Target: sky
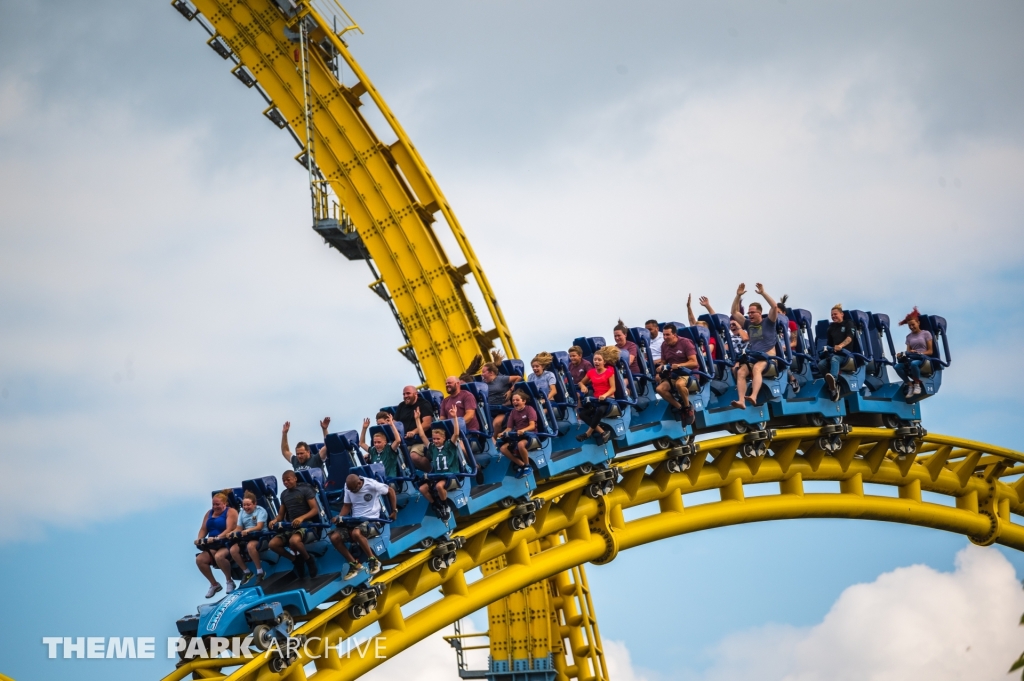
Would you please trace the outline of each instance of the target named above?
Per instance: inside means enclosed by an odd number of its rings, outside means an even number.
[[[833,303],[902,316],[914,306],[947,317],[953,362],[939,395],[923,405],[927,429],[1020,449],[1015,425],[1024,401],[1002,365],[1022,351],[1024,235],[1024,7],[1018,2],[674,2],[354,2],[345,5],[366,31],[349,44],[430,166],[485,267],[522,354],[565,347],[576,335],[609,335],[615,320],[684,319],[686,295],[706,295],[723,310],[739,282],[757,283],[822,317]],[[370,272],[327,248],[310,229],[308,194],[294,142],[260,115],[262,101],[233,78],[200,29],[163,3],[63,2],[0,2],[0,494],[0,596],[14,614],[1,625],[0,672],[21,679],[160,677],[167,661],[46,660],[42,636],[168,635],[204,592],[189,546],[213,488],[283,470],[278,450],[281,423],[291,420],[294,440],[316,438],[320,417],[352,429],[415,378],[388,310],[368,288]],[[1015,551],[966,548],[966,539],[916,528],[835,520],[753,525],[663,541],[589,570],[602,631],[620,679],[838,679],[838,669],[870,678],[961,678],[964,660],[1000,658],[985,673],[996,680],[1024,647],[1024,631],[1017,631],[1024,561]],[[454,658],[430,641],[383,666],[407,664],[454,679]],[[855,632],[883,630],[899,622],[876,659],[859,659]],[[986,602],[1002,614],[981,618]]]

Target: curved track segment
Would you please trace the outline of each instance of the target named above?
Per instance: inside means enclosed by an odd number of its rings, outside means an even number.
[[[381,275],[371,286],[380,296],[392,299],[398,319],[409,342],[402,350],[414,354],[429,386],[439,387],[447,374],[459,374],[477,353],[487,352],[498,339],[509,357],[518,356],[495,296],[458,221],[426,165],[372,83],[324,18],[305,4],[289,19],[273,0],[194,0],[195,7],[218,34],[211,43],[223,56],[237,60],[272,103],[265,113],[270,119],[292,130],[297,140],[306,138],[306,105],[298,42],[293,42],[300,20],[309,28],[308,88],[311,138],[317,174],[325,180],[361,240],[350,245],[358,253],[363,247]],[[467,262],[458,268],[451,263],[433,228],[438,214],[447,225]],[[495,327],[485,332],[465,290],[470,274],[478,286]],[[360,111],[363,106],[375,106],[397,139],[393,144],[382,143]],[[359,80],[349,87],[341,83],[329,63],[336,53]],[[348,221],[340,221],[339,239]]]
[[[457,531],[467,541],[453,565],[439,574],[427,569],[428,553],[416,554],[376,580],[387,587],[374,612],[358,621],[349,617],[346,598],[304,623],[296,632],[315,638],[287,672],[289,679],[307,679],[301,665],[314,661],[317,671],[308,677],[321,681],[346,681],[359,677],[383,661],[374,657],[373,646],[338,657],[333,649],[325,652],[322,641],[353,637],[373,622],[379,622],[381,645],[389,658],[447,625],[515,591],[587,562],[608,563],[621,551],[674,536],[736,524],[799,518],[846,518],[905,523],[963,534],[981,546],[997,543],[1024,551],[1024,527],[1018,521],[1024,510],[1024,453],[942,435],[926,435],[915,454],[900,456],[891,449],[894,430],[855,427],[844,439],[842,448],[832,456],[817,447],[819,428],[799,428],[777,432],[766,457],[740,458],[744,436],[734,435],[703,441],[688,470],[672,473],[669,465],[680,452],[667,450],[618,458],[619,483],[609,495],[593,499],[583,495],[589,477],[554,480],[536,494],[546,500],[533,527],[515,533],[509,529],[510,509],[498,511]],[[228,678],[237,681],[273,678],[262,655],[239,666],[240,660],[202,660],[183,665],[164,681],[180,680],[195,670],[204,678]],[[500,557],[505,567],[469,583],[466,576],[472,569]],[[685,501],[690,493],[719,489],[719,501],[687,507]],[[404,612],[415,599],[439,587],[445,597],[413,612]],[[839,492],[805,493],[805,481],[837,481]],[[531,555],[529,544],[540,540],[542,550]],[[747,495],[751,485],[760,485],[757,496]],[[890,495],[870,493],[888,488]]]

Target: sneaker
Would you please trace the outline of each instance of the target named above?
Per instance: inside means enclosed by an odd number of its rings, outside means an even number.
[[[226,594],[231,594],[235,590],[236,586],[235,582],[229,578],[226,582]]]
[[[369,573],[372,575],[376,575],[381,571],[382,567],[380,561],[375,558],[371,558],[368,563],[369,567]]]
[[[305,575],[304,564],[300,557],[296,556],[293,562],[293,572],[297,579],[303,579]]]
[[[589,436],[584,432],[585,433],[581,433],[576,436],[576,440],[579,442],[584,442]]]
[[[530,466],[519,466],[515,474],[515,479],[521,479],[529,475],[530,470]]]
[[[910,397],[914,394],[914,390],[916,383],[910,382],[905,385],[905,396]]]
[[[444,521],[447,522],[451,514],[451,510],[446,503],[438,503],[435,507],[438,517]]]
[[[918,395],[922,393],[922,387],[921,383],[916,383],[915,381],[913,389],[913,395]]]
[[[315,558],[311,555],[306,562],[306,567],[310,578],[316,577],[318,573],[318,570]]]
[[[613,436],[613,432],[610,428],[605,430],[602,436],[600,441],[602,445],[605,444],[611,440]]]
[[[684,427],[691,425],[695,422],[695,412],[692,406],[690,406],[683,410],[681,422]]]
[[[265,573],[261,570],[257,571],[254,577],[253,586],[257,585],[261,583],[265,577]]]
[[[242,579],[242,583],[248,582],[248,581],[252,579],[253,575],[253,573],[246,569],[243,573]]]
[[[216,583],[211,585],[205,597],[206,599],[212,598],[216,594],[222,590],[222,586],[218,583]]]
[[[364,566],[360,563],[354,563],[350,564],[350,568],[348,572],[344,575],[344,580],[348,581],[356,577],[362,571]]]
[[[838,391],[837,382],[834,376],[830,374],[826,374],[824,379],[826,387],[831,395],[835,395]]]

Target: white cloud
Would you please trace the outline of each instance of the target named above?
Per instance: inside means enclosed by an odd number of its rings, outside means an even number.
[[[775,624],[734,634],[723,639],[714,649],[712,666],[700,677],[701,681],[956,681],[995,681],[1008,678],[1006,671],[1024,648],[1024,630],[1017,625],[1024,608],[1024,594],[1011,565],[997,550],[968,546],[957,555],[955,572],[943,573],[921,564],[882,574],[873,583],[853,585],[844,591],[820,624],[805,629]]]

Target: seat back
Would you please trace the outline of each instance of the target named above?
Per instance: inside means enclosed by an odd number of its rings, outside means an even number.
[[[852,352],[867,356],[866,348],[868,347],[867,337],[870,324],[870,319],[868,313],[860,310],[850,310],[845,312],[853,324],[853,342],[846,348]],[[858,360],[858,367],[864,360]]]
[[[327,522],[329,519],[329,511],[330,507],[327,495],[325,478],[321,469],[317,468],[311,468],[306,470],[295,472],[299,480],[300,484],[305,484],[312,488],[316,494],[319,510],[320,522]]]
[[[507,359],[502,361],[499,370],[500,373],[507,376],[518,376],[523,379],[525,375],[525,362],[520,359]]]
[[[604,337],[579,337],[574,340],[573,345],[580,347],[583,351],[583,358],[592,362],[593,356],[597,350],[606,345]]]
[[[443,394],[439,391],[429,389],[419,390],[420,396],[426,401],[431,403],[433,405],[435,416],[440,417],[440,409],[443,398]]]
[[[795,354],[793,358],[794,369],[795,373],[802,373],[808,358],[800,355],[813,356],[815,344],[813,315],[807,310],[790,308],[789,316],[797,326],[797,334]],[[811,362],[813,370],[815,363]]]
[[[729,369],[735,362],[739,354],[739,349],[732,344],[732,338],[729,329],[729,316],[722,314],[703,314],[698,319],[708,324],[708,331],[716,337],[716,361],[721,363],[714,366],[710,372],[718,380],[727,379],[731,377]]]
[[[552,354],[554,358],[552,363],[549,367],[556,377],[556,390],[555,401],[557,405],[564,405],[573,406],[578,403],[578,389],[572,378],[569,368],[569,360],[568,353],[564,351],[557,351]]]
[[[257,504],[267,512],[268,516],[268,520],[277,516],[279,509],[279,501],[277,495],[277,479],[273,476],[267,476],[243,481],[242,486],[243,492],[251,492],[257,497]]]
[[[713,375],[713,368],[709,364],[708,357],[710,357],[710,329],[698,325],[682,328],[677,327],[678,335],[691,341],[697,351],[698,370],[704,374]],[[688,391],[695,392],[710,379],[699,374],[692,374],[688,383]]]
[[[921,329],[927,330],[933,335],[933,351],[931,356],[938,365],[935,370],[941,370],[942,367],[948,366],[951,360],[946,330],[947,326],[946,320],[942,317],[934,315],[920,315]],[[940,342],[941,340],[942,354],[940,354]]]
[[[640,370],[640,374],[651,380],[655,378],[653,355],[651,351],[651,343],[650,332],[644,327],[633,327],[626,330],[627,339],[631,341],[637,345],[638,349],[637,363]]]
[[[363,465],[364,463],[359,446],[359,436],[357,432],[352,430],[335,433],[329,433],[325,439],[325,444],[328,448],[327,477],[325,488],[330,491],[342,490],[346,479],[352,468]]]
[[[492,418],[488,401],[488,387],[486,383],[480,382],[470,382],[461,384],[461,388],[473,395],[477,402],[476,415],[477,421],[479,425],[479,432],[486,437],[492,437],[493,433]]]
[[[236,511],[241,509],[241,501],[245,490],[241,487],[237,488],[227,488],[228,506],[235,509]],[[219,490],[213,490],[211,493],[211,498],[218,493],[225,493],[224,489]]]

